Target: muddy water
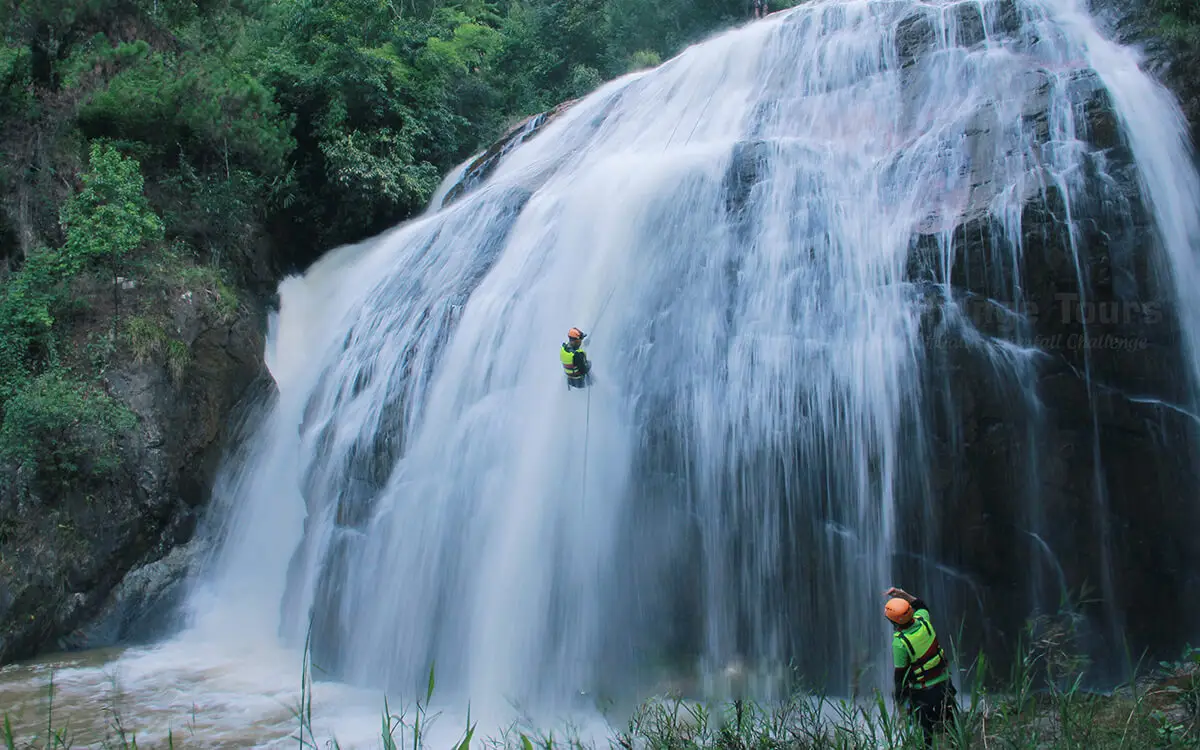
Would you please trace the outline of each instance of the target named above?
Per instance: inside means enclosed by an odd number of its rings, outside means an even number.
[[[301,723],[296,714],[302,695],[302,655],[266,641],[219,645],[186,635],[157,646],[59,654],[0,668],[0,714],[7,713],[20,747],[27,743],[43,748],[48,724],[73,747],[121,747],[121,737],[142,747],[253,748],[300,747]],[[311,725],[304,730],[305,747],[375,748],[382,747],[383,694],[329,682],[316,682],[311,689]],[[427,733],[428,747],[449,748],[462,738],[466,714],[437,707],[435,698],[435,718]],[[473,746],[495,746],[519,742],[519,734],[504,735],[515,716],[473,717],[481,722]],[[397,728],[393,738],[412,747],[411,734]],[[407,703],[394,695],[387,700],[394,715]],[[605,729],[596,725],[588,735],[599,740]]]
[[[288,654],[264,652],[215,654],[195,644],[176,642],[157,647],[121,650],[102,650],[57,655],[0,669],[0,700],[18,738],[41,743],[47,735],[47,723],[77,747],[119,743],[122,731],[142,747],[167,746],[169,736],[174,745],[219,748],[298,746],[299,723],[293,715],[300,698],[300,658],[288,665]],[[339,686],[319,684],[314,689],[314,728],[318,734],[336,735],[340,745],[369,747],[367,734],[356,734],[354,717],[348,715],[347,705],[337,705],[337,720],[332,726],[316,713],[318,701],[338,698]],[[362,711],[362,726],[377,725],[379,718]]]
[[[128,747],[135,739],[139,748],[173,747],[222,748],[381,748],[385,696],[379,692],[331,682],[310,683],[311,719],[302,726],[298,713],[302,699],[302,653],[281,647],[277,641],[245,631],[242,640],[233,644],[199,628],[158,645],[55,654],[0,668],[0,721],[7,714],[19,747]],[[520,748],[522,732],[533,738],[552,736],[559,745],[574,739],[586,747],[607,748],[618,728],[625,729],[634,705],[606,706],[605,715],[590,709],[569,714],[531,716],[513,704],[505,710],[481,709],[478,703],[471,705],[471,720],[477,724],[471,748]],[[658,694],[716,693],[725,697],[777,678],[775,674],[752,678],[742,664],[733,664],[702,685],[686,678],[667,679],[658,686]],[[422,720],[425,748],[455,748],[461,744],[466,725],[466,703],[439,704],[436,689],[433,705]],[[403,714],[403,724],[394,723],[393,738],[399,747],[412,747],[412,701],[396,695],[386,697],[392,717]],[[47,726],[65,742],[46,744]]]

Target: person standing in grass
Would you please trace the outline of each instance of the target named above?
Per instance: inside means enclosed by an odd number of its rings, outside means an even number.
[[[934,732],[944,732],[946,725],[955,717],[956,691],[949,675],[949,663],[941,647],[926,604],[920,599],[898,588],[892,587],[884,595],[891,597],[885,605],[885,615],[894,625],[892,644],[894,671],[894,697],[897,705],[906,705],[908,715],[916,717],[924,735],[925,747],[932,747]]]

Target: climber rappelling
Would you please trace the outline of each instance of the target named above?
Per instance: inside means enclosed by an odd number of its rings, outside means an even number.
[[[583,347],[583,339],[588,335],[577,328],[573,327],[569,330],[567,342],[563,343],[560,352],[560,359],[566,374],[568,388],[584,388],[591,384],[591,378],[590,374],[591,364]]]

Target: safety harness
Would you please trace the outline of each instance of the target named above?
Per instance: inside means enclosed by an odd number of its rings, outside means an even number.
[[[932,642],[922,655],[918,658],[915,647],[902,630],[895,634],[905,645],[911,656],[905,683],[917,689],[923,689],[928,686],[929,682],[941,676],[946,672],[947,664],[936,634],[925,618],[917,616],[916,621],[932,638]],[[935,659],[939,660],[932,667],[925,666]]]
[[[560,350],[560,359],[567,377],[571,380],[581,380],[584,376],[575,364],[574,357],[576,351],[582,351],[582,349],[573,349],[569,348],[568,344],[564,343]]]

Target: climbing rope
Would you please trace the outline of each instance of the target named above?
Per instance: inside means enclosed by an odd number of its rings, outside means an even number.
[[[600,322],[615,292],[616,288],[614,287],[607,296],[593,324],[593,327]]]
[[[689,143],[715,95],[717,89],[714,87],[705,101],[701,109],[685,143],[685,147]],[[663,149],[664,153],[670,146],[674,138],[679,127],[683,123],[681,118],[676,123]]]
[[[587,484],[588,446],[590,427],[590,402],[591,386],[587,386],[587,401],[585,423],[585,437],[583,467],[583,476],[582,481],[583,485],[582,498],[582,503],[586,506]]]
[[[587,399],[585,423],[585,436],[583,466],[583,475],[582,479],[583,485],[582,502],[586,504],[587,485],[588,448],[590,433],[590,399],[592,386],[589,382],[586,387],[587,395]],[[594,322],[593,327],[601,321],[616,290],[615,286],[606,297]]]

